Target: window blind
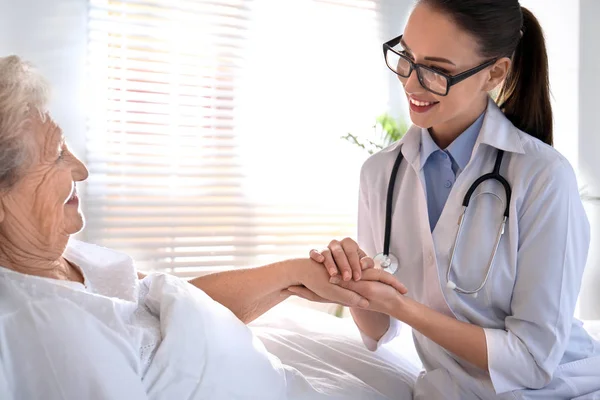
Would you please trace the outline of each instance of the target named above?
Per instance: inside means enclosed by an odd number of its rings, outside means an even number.
[[[287,258],[307,255],[310,248],[325,246],[331,239],[355,235],[355,210],[359,168],[366,156],[339,138],[350,130],[367,128],[388,100],[383,81],[373,77],[382,74],[376,5],[374,1],[320,1],[214,0],[210,1],[140,0],[90,0],[88,57],[90,113],[88,123],[86,160],[90,171],[84,202],[87,223],[85,240],[132,254],[142,270],[167,272],[189,277],[208,270],[253,266]]]

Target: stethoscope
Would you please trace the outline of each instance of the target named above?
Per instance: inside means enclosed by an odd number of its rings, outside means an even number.
[[[457,235],[455,239],[449,264],[446,275],[447,287],[460,293],[473,295],[475,298],[478,292],[484,287],[489,277],[490,273],[505,226],[509,216],[509,211],[511,196],[511,188],[509,182],[499,173],[504,153],[503,149],[498,151],[493,172],[483,175],[476,180],[469,188],[463,200],[463,211],[459,218]],[[494,248],[487,267],[487,271],[484,279],[478,287],[472,290],[467,290],[460,287],[450,279],[455,253],[462,230],[463,224],[468,206],[472,196],[479,185],[488,180],[495,180],[502,184],[505,190],[506,198],[506,205],[502,222],[498,232]],[[398,270],[399,263],[398,258],[389,252],[391,235],[393,197],[395,184],[399,168],[403,158],[402,152],[400,150],[393,166],[388,185],[387,193],[384,240],[384,245],[383,252],[376,255],[374,259],[375,264],[393,274]]]

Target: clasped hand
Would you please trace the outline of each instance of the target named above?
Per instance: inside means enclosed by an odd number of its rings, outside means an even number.
[[[315,270],[301,285],[290,286],[287,290],[293,294],[311,301],[336,303],[351,307],[356,307],[384,313],[389,315],[394,307],[398,307],[408,289],[391,274],[379,268],[375,268],[372,258],[368,257],[354,240],[347,238],[341,241],[333,240],[326,249],[320,252],[315,250],[310,251],[310,258],[321,266],[322,271]]]

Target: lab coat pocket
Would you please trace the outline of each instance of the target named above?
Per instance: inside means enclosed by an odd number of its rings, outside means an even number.
[[[476,295],[472,295],[472,303],[479,307],[488,308],[492,303],[494,265],[499,263],[499,259],[504,258],[496,254],[503,249],[497,242],[504,216],[506,201],[503,187],[496,181],[487,181],[481,184],[473,194],[463,220],[454,252],[450,279],[458,288],[468,291],[477,291]]]
[[[565,394],[572,398],[593,393],[600,397],[600,380],[599,376],[600,366],[600,355],[591,357],[563,364],[558,366],[553,376],[553,380],[550,386],[558,386],[555,390],[561,390],[560,386],[568,387],[572,390]]]
[[[525,390],[521,391],[523,398],[529,400],[545,400],[549,398],[556,399],[575,399],[588,400],[600,397],[600,380],[598,377],[598,371],[600,371],[600,356],[595,356],[559,365],[554,372],[552,380],[548,385],[541,390]]]

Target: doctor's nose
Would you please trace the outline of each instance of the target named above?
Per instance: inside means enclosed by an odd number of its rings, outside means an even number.
[[[425,91],[425,90],[421,85],[418,78],[417,73],[417,71],[413,70],[411,74],[408,78],[400,78],[406,92],[410,94],[420,93],[421,92]]]

